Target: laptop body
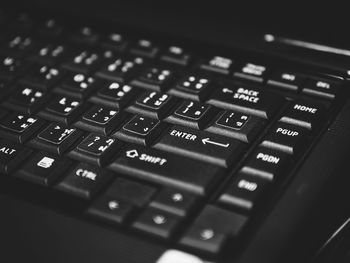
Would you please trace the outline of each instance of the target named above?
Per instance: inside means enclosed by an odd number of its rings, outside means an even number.
[[[165,252],[173,249],[216,262],[270,262],[310,260],[317,249],[340,221],[346,216],[343,207],[335,204],[344,199],[345,193],[337,180],[345,180],[340,177],[335,180],[334,175],[346,170],[348,115],[346,100],[340,104],[329,124],[316,140],[304,159],[298,166],[292,179],[288,180],[285,187],[281,186],[277,200],[259,214],[245,236],[238,240],[231,246],[237,250],[215,258],[171,243],[161,242],[146,235],[134,233],[125,228],[87,219],[76,211],[67,211],[66,202],[70,202],[70,197],[65,201],[61,195],[54,196],[52,200],[38,202],[37,198],[44,198],[46,190],[34,197],[27,189],[32,186],[5,179],[1,201],[6,212],[2,223],[4,259],[16,262],[27,259],[38,262],[65,262],[69,261],[88,262],[158,262]],[[166,39],[189,43],[192,48],[196,48],[199,42],[204,46],[202,54],[218,46],[222,47],[219,56],[238,55],[249,56],[260,61],[268,60],[287,61],[306,72],[309,68],[332,78],[347,78],[347,64],[346,39],[342,37],[331,40],[315,32],[311,36],[303,32],[284,32],[283,27],[278,29],[271,27],[274,21],[267,23],[268,32],[249,24],[246,28],[238,26],[237,31],[231,32],[230,17],[219,22],[216,20],[217,16],[207,22],[205,18],[211,14],[210,6],[203,9],[200,19],[192,18],[197,9],[196,5],[191,6],[190,11],[181,13],[182,17],[162,6],[156,8],[158,3],[146,3],[144,8],[137,8],[137,3],[106,3],[104,7],[101,3],[101,12],[96,13],[94,3],[87,4],[86,13],[80,20],[99,21],[103,25],[114,23],[120,28],[134,30],[131,34],[143,37],[153,36],[158,39]],[[80,9],[79,2],[67,12],[66,7],[69,4],[49,3],[56,8],[47,7],[47,3],[35,3],[27,9],[33,13],[44,10],[58,16],[74,18]],[[81,205],[79,199],[71,210]],[[331,191],[337,187],[341,188],[337,191]]]

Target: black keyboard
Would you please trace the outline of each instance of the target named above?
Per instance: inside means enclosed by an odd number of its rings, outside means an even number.
[[[340,108],[346,95],[342,76],[308,67],[298,67],[288,61],[262,60],[255,56],[237,57],[191,49],[189,44],[174,45],[169,42],[136,37],[131,31],[130,35],[77,24],[68,26],[57,18],[33,18],[26,14],[11,14],[0,18],[0,158],[1,188],[18,188],[20,193],[12,190],[10,194],[19,195],[52,208],[58,208],[99,224],[116,227],[114,231],[126,231],[135,236],[141,236],[195,253],[216,257],[225,254],[227,244],[235,244],[238,248],[267,211],[271,209],[299,166]]]

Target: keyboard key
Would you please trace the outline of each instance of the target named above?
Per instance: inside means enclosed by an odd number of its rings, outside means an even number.
[[[104,48],[110,49],[118,51],[124,51],[128,43],[123,36],[117,33],[110,33],[104,38],[102,40],[101,46]]]
[[[218,56],[214,56],[216,57],[213,57],[208,60],[204,61],[200,64],[200,68],[211,72],[218,73],[226,75],[228,75],[230,71],[233,64],[233,60],[228,58]]]
[[[30,155],[32,151],[19,144],[5,140],[0,140],[0,173],[3,174],[8,174],[10,173],[17,168],[18,168],[19,163],[20,164]]]
[[[150,206],[169,213],[182,217],[184,217],[191,213],[196,204],[198,199],[195,195],[174,189],[168,188],[163,188],[159,194],[156,197],[150,204]]]
[[[188,158],[184,158],[180,156],[151,149],[143,148],[136,146],[129,146],[120,151],[115,161],[109,166],[112,170],[140,179],[157,183],[197,194],[203,195],[209,192],[221,178],[223,170],[217,167],[204,162],[199,162]]]
[[[77,122],[76,125],[79,128],[93,132],[100,133],[104,135],[108,135],[114,130],[123,122],[125,118],[125,114],[116,109],[112,109],[102,106],[96,105],[83,115],[82,119]]]
[[[270,132],[261,144],[262,146],[273,149],[281,151],[289,154],[296,155],[300,154],[306,147],[307,143],[307,130],[299,127],[281,123],[276,125],[272,128]]]
[[[175,110],[174,114],[168,117],[167,120],[172,123],[179,124],[193,128],[198,129],[203,129],[207,124],[215,115],[218,112],[211,105],[205,104],[200,103],[195,101],[185,101]]]
[[[15,140],[16,142],[23,143],[29,139],[37,131],[43,126],[44,122],[36,117],[28,116],[14,113],[9,115],[0,121],[0,136],[3,138]]]
[[[64,125],[59,124],[55,123],[51,123],[46,129],[39,133],[35,139],[29,142],[34,147],[42,149],[51,152],[61,155],[70,148],[77,139],[81,138],[82,134],[81,132],[74,128],[70,128]]]
[[[275,150],[259,147],[256,151],[252,153],[250,157],[246,162],[244,166],[241,170],[245,173],[260,177],[266,180],[273,181],[278,180],[279,177],[283,176],[292,163],[289,155],[285,153]]]
[[[153,208],[148,208],[143,211],[133,224],[132,227],[147,233],[161,238],[168,239],[173,235],[178,226],[180,222],[180,218],[173,215],[157,209]]]
[[[117,108],[121,109],[126,105],[135,94],[135,89],[128,85],[123,85],[122,83],[110,81],[102,80],[97,80],[96,86],[100,87],[96,95],[90,98],[90,101],[96,103],[104,105],[113,108]]]
[[[136,79],[131,82],[131,85],[142,88],[147,89],[153,90],[159,92],[165,91],[167,88],[169,84],[174,77],[174,73],[171,69],[165,68],[153,66],[153,67],[147,69]]]
[[[214,123],[205,130],[207,131],[219,134],[225,136],[237,139],[244,142],[250,143],[255,139],[258,134],[260,134],[265,125],[265,121],[263,119],[253,116],[233,111],[225,111],[213,122]]]
[[[73,151],[69,153],[69,156],[78,160],[89,163],[101,166],[105,165],[106,161],[111,157],[112,157],[115,152],[118,148],[121,142],[117,142],[116,139],[104,136],[92,134],[89,134]]]
[[[112,180],[113,176],[110,172],[100,169],[95,166],[87,165],[89,164],[80,163],[72,169],[64,179],[56,185],[57,189],[84,199],[90,199],[104,187],[108,182]]]
[[[45,119],[52,120],[52,121],[61,122],[67,125],[68,125],[74,121],[83,111],[83,109],[80,101],[66,97],[60,96],[56,96],[46,107],[43,111],[39,112],[39,114],[38,115]]]
[[[179,154],[224,167],[229,167],[242,154],[246,146],[245,144],[233,139],[209,133],[204,131],[200,131],[175,125],[166,131],[164,134],[156,144],[155,148],[162,150]]]
[[[117,178],[106,191],[105,194],[126,202],[134,206],[139,208],[143,207],[149,203],[157,191],[154,187],[129,180],[121,178]]]
[[[25,63],[17,57],[15,56],[0,56],[0,78],[1,80],[10,81],[14,80],[17,76],[24,72],[26,68],[27,64]]]
[[[154,43],[149,40],[143,39],[142,39],[138,41],[130,48],[130,53],[134,54],[135,55],[143,56],[151,58],[154,58],[158,52],[159,50],[154,44]]]
[[[172,63],[181,65],[186,66],[189,64],[191,57],[191,55],[182,48],[177,46],[171,46],[162,54],[160,59],[164,61]]]
[[[314,104],[302,101],[297,101],[292,103],[286,112],[281,118],[280,121],[286,123],[292,124],[310,130],[314,131],[323,124],[326,120],[326,113],[325,108],[321,105]]]
[[[131,57],[129,58],[119,58],[111,62],[110,62],[99,71],[97,72],[97,76],[103,78],[114,81],[121,82],[125,82],[130,80],[132,76],[137,74],[141,68],[141,67],[145,62],[143,58],[139,57]]]
[[[282,105],[283,103],[283,98],[275,94],[264,91],[257,89],[248,88],[240,86],[231,86],[229,87],[222,87],[218,89],[213,93],[212,98],[208,101],[212,105],[226,109],[234,110],[264,118],[271,118]]]
[[[164,93],[160,93],[156,92],[146,91],[136,100],[135,104],[129,107],[128,110],[133,113],[137,114],[141,114],[152,118],[161,119],[165,118],[170,110],[172,109],[176,101],[173,97],[169,95]]]
[[[67,159],[48,153],[41,152],[36,154],[33,158],[29,159],[19,171],[14,174],[15,176],[28,181],[46,186],[50,186],[69,168],[72,162]]]
[[[280,88],[285,90],[292,91],[296,92],[296,91],[300,90],[302,84],[305,80],[306,79],[302,76],[294,73],[282,71],[277,71],[271,74],[271,76],[267,82],[268,85],[273,87]]]
[[[164,125],[158,121],[150,118],[137,115],[132,118],[127,124],[125,124],[121,130],[117,132],[115,136],[120,139],[134,143],[145,145],[150,145],[159,135],[162,130]]]
[[[216,207],[211,205],[207,205],[187,231],[180,241],[180,244],[208,253],[215,254],[219,253],[228,239],[236,237],[240,234],[246,223],[247,219],[245,216]]]
[[[50,18],[43,21],[38,25],[37,34],[42,37],[45,38],[53,39],[57,39],[60,37],[64,30],[63,31],[63,27],[56,19]]]
[[[68,61],[62,65],[63,68],[69,70],[76,71],[83,74],[88,74],[92,71],[94,70],[101,65],[102,61],[101,54],[97,53],[96,52],[87,50],[82,50],[84,51],[79,51],[74,54],[73,55]]]
[[[269,185],[268,181],[256,176],[247,175],[243,174],[239,174],[220,197],[218,201],[230,207],[237,208],[250,211],[254,209],[261,200],[262,196],[267,193],[266,192]]]
[[[84,26],[74,30],[69,38],[70,41],[78,45],[83,45],[92,46],[96,45],[100,37],[98,33],[95,30],[88,26]]]
[[[88,75],[83,74],[79,73],[68,73],[62,81],[60,85],[54,90],[57,92],[61,94],[69,96],[76,99],[81,99],[85,98],[91,94],[98,86],[94,83],[96,83],[96,79],[95,78]]]
[[[1,52],[1,53],[6,54],[19,55],[23,55],[29,52],[35,47],[36,41],[31,37],[27,35],[17,34],[19,35],[14,35],[12,36],[8,39],[0,46]]]
[[[102,195],[101,197],[97,198],[89,208],[87,213],[92,216],[111,223],[121,224],[125,222],[130,216],[134,210],[133,206],[127,202],[119,200],[119,199],[109,195]]]
[[[47,65],[52,66],[55,64],[62,62],[65,58],[71,54],[71,50],[65,45],[59,44],[54,44],[48,43],[50,44],[42,44],[39,46],[30,54],[28,59],[34,62],[41,63]]]
[[[173,95],[187,99],[189,99],[199,101],[203,101],[210,93],[214,88],[213,81],[209,78],[205,76],[198,74],[192,74],[188,76],[187,76],[180,81],[173,90],[172,88],[169,93]]]
[[[333,99],[338,95],[340,88],[338,84],[338,83],[332,81],[321,79],[311,79],[306,83],[305,87],[302,91],[303,93],[317,97],[328,99]]]
[[[34,64],[36,65],[31,65],[30,69],[28,71],[19,82],[23,83],[23,84],[43,90],[48,90],[60,80],[64,74],[59,68],[44,65]]]
[[[251,63],[246,63],[238,70],[233,73],[234,77],[243,79],[251,81],[256,82],[262,83],[265,79],[267,74],[267,69],[265,66]]]

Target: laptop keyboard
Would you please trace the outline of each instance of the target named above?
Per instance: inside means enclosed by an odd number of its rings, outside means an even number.
[[[286,63],[284,67],[271,66],[267,63],[221,56],[195,53],[185,47],[161,43],[112,32],[101,32],[88,26],[65,26],[53,18],[35,20],[28,15],[20,14],[1,18],[0,55],[0,173],[15,183],[47,189],[60,197],[83,200],[82,218],[107,226],[112,225],[127,231],[196,253],[216,256],[225,251],[225,246],[241,239],[249,230],[253,222],[260,220],[261,215],[271,207],[297,167],[335,114],[343,96],[342,79],[307,71],[301,72]]]

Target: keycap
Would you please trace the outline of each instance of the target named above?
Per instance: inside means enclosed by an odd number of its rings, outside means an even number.
[[[267,70],[266,66],[261,65],[253,63],[246,63],[237,70],[233,74],[235,78],[238,78],[251,81],[256,82],[262,83],[265,79],[268,71]]]
[[[274,126],[266,137],[261,144],[262,146],[273,149],[281,151],[289,154],[296,155],[300,154],[306,147],[307,143],[307,130],[299,127],[281,123]]]
[[[97,44],[98,40],[99,40],[100,36],[94,29],[88,26],[83,26],[73,30],[73,31],[69,38],[70,41],[76,44],[81,45],[93,46],[93,45]]]
[[[189,64],[191,57],[192,56],[181,47],[177,46],[169,46],[171,47],[167,48],[165,52],[161,55],[160,59],[167,62],[181,65],[186,66]]]
[[[61,69],[58,68],[54,66],[50,66],[39,64],[34,64],[36,65],[31,65],[30,69],[28,69],[27,73],[21,78],[20,82],[25,85],[29,85],[29,86],[43,90],[47,90],[49,89],[59,81],[64,75],[64,74]]]
[[[19,143],[23,143],[31,137],[43,126],[44,122],[36,117],[28,116],[16,113],[12,113],[4,118],[5,119],[0,120],[0,137],[13,140]]]
[[[66,45],[60,44],[46,43],[44,44],[40,44],[36,49],[32,51],[28,58],[31,61],[47,65],[52,66],[55,64],[62,62],[66,57],[70,55],[71,50]]]
[[[299,74],[287,71],[276,71],[272,73],[267,82],[268,85],[277,88],[283,89],[289,91],[295,91],[293,92],[300,90],[302,84],[305,80],[305,77],[304,77]]]
[[[212,205],[207,205],[200,214],[195,221],[189,228],[180,240],[180,244],[206,253],[215,254],[219,253],[226,242],[231,238],[235,238],[240,234],[246,223],[248,217],[216,207]]]
[[[112,180],[113,176],[109,171],[99,169],[95,166],[87,165],[89,164],[80,163],[71,170],[63,180],[58,183],[55,187],[57,189],[65,192],[72,195],[85,199],[90,199],[102,189],[108,182]]]
[[[104,136],[102,135],[90,134],[85,138],[83,139],[73,151],[69,153],[69,156],[78,160],[100,166],[103,166],[116,151],[120,145],[120,142],[113,138]]]
[[[120,224],[124,223],[130,216],[133,213],[134,209],[133,205],[129,204],[128,202],[119,200],[119,199],[109,195],[102,195],[96,199],[88,209],[87,213],[92,216],[111,223]]]
[[[161,67],[153,66],[149,68],[142,72],[140,76],[132,81],[131,84],[137,87],[153,90],[159,92],[161,92],[166,90],[169,84],[174,77],[175,73],[171,70],[165,67]]]
[[[296,101],[291,104],[287,110],[280,119],[281,122],[292,124],[310,130],[314,131],[323,124],[326,120],[326,111],[324,106],[313,103],[302,101]]]
[[[112,196],[117,199],[125,201],[134,206],[139,208],[143,207],[148,204],[157,192],[156,188],[148,185],[121,178],[117,178],[108,188],[105,193],[105,195]]]
[[[77,139],[81,138],[82,132],[78,131],[77,129],[68,127],[64,125],[56,123],[51,123],[48,127],[38,134],[36,138],[29,142],[31,146],[61,155],[70,148]]]
[[[192,194],[182,191],[175,189],[167,188],[163,188],[160,192],[150,204],[150,206],[166,212],[172,214],[182,217],[184,217],[191,213],[197,202],[199,198]]]
[[[19,75],[24,72],[27,66],[27,64],[17,56],[12,56],[0,55],[0,79],[3,80],[7,81],[11,81],[14,79]]]
[[[179,124],[193,128],[198,129],[203,129],[207,124],[215,115],[218,111],[210,105],[201,103],[194,101],[189,101],[185,100],[174,112],[174,114],[168,117],[167,121],[172,123]]]
[[[141,67],[145,62],[143,58],[139,57],[132,57],[128,58],[118,58],[112,61],[107,63],[103,68],[96,73],[98,77],[99,77],[110,80],[120,82],[125,82],[130,80],[133,75],[138,75],[136,74],[140,71]]]
[[[206,130],[207,131],[229,137],[237,139],[241,141],[249,143],[253,141],[256,137],[256,136],[260,134],[265,125],[265,121],[261,118],[246,114],[235,111],[226,110],[222,112]]]
[[[36,42],[31,36],[24,34],[14,34],[7,39],[0,45],[1,53],[8,54],[19,55],[23,55],[31,51],[35,46]]]
[[[115,136],[120,139],[134,143],[145,145],[150,145],[159,135],[162,130],[164,125],[157,120],[139,115],[136,115],[128,122],[123,126],[121,130],[116,133]]]
[[[214,86],[215,84],[212,79],[204,75],[194,73],[187,76],[178,82],[175,87],[169,91],[170,94],[187,99],[195,100],[198,101],[202,101],[212,92],[215,87]]]
[[[96,84],[96,80],[94,77],[80,73],[67,73],[64,78],[61,82],[59,86],[55,89],[55,91],[63,95],[64,95],[77,99],[81,99],[85,98],[90,95],[93,91],[97,89],[98,87]]]
[[[37,184],[46,186],[50,186],[71,166],[72,162],[65,158],[59,157],[55,155],[48,153],[43,152],[39,152],[33,157],[26,161],[23,167],[13,175],[17,177]]]
[[[180,218],[173,215],[157,209],[153,208],[148,208],[141,213],[141,214],[132,225],[133,228],[144,232],[152,235],[158,237],[166,239],[170,238],[176,230],[180,222]]]
[[[176,153],[188,157],[214,164],[223,167],[229,167],[243,152],[245,148],[245,144],[237,140],[206,132],[183,127],[182,126],[174,125],[163,134],[159,141],[155,144],[155,148],[169,152]]]
[[[113,108],[117,108],[121,109],[132,99],[135,94],[135,90],[132,86],[122,84],[122,83],[104,80],[97,80],[96,86],[100,87],[99,88],[96,94],[92,96],[89,100],[92,102],[103,105]]]
[[[241,169],[244,173],[260,177],[264,179],[269,181],[273,181],[277,180],[284,175],[292,163],[291,157],[286,153],[276,150],[259,147],[258,149],[253,152],[245,163],[242,169]]]
[[[198,161],[172,154],[159,151],[153,149],[136,146],[128,146],[130,147],[123,148],[117,155],[116,159],[111,163],[110,168],[114,171],[129,175],[129,176],[171,187],[177,189],[182,190],[201,195],[208,193],[216,184],[221,178],[223,171],[221,168],[207,163]]]
[[[140,95],[135,103],[128,108],[128,111],[133,112],[131,113],[139,114],[153,118],[162,119],[166,117],[171,109],[173,108],[176,102],[176,99],[169,95],[164,93],[160,93],[153,91],[146,91]]]
[[[19,163],[20,164],[30,155],[32,151],[25,147],[19,144],[2,139],[1,141],[0,139],[0,173],[4,174],[8,174],[10,173],[17,168],[18,168]]]
[[[60,37],[64,30],[62,24],[61,26],[60,22],[55,19],[51,18],[50,18],[43,21],[38,25],[37,30],[37,34],[42,37],[45,38],[56,39]]]
[[[25,85],[18,84],[18,85],[8,99],[3,103],[6,107],[19,112],[26,114],[32,114],[38,111],[46,102],[48,97],[47,92],[34,88],[29,87]]]
[[[126,46],[127,46],[128,42],[121,34],[117,33],[109,33],[104,39],[103,37],[101,41],[101,45],[103,48],[112,49],[117,51],[121,51],[125,50]]]
[[[82,50],[84,51],[79,51],[75,52],[67,62],[63,63],[62,68],[70,70],[84,74],[88,74],[99,67],[101,65],[102,61],[101,54],[98,53],[93,51],[87,50]]]
[[[104,135],[108,135],[119,126],[123,122],[125,118],[125,114],[116,109],[112,109],[104,106],[95,105],[95,106],[85,113],[80,120],[76,123],[76,127],[93,132],[100,133]]]
[[[317,97],[328,99],[333,99],[339,94],[340,88],[337,82],[331,81],[324,79],[311,79],[306,82],[304,89],[301,91],[305,94],[311,95]]]
[[[267,192],[269,185],[268,181],[260,177],[243,174],[241,173],[235,177],[234,181],[230,183],[228,188],[220,196],[218,202],[224,204],[228,207],[237,208],[248,211],[255,209],[257,205],[261,202],[262,197],[267,194]]]
[[[149,40],[145,39],[140,39],[140,40],[135,43],[135,44],[131,46],[130,51],[131,54],[148,57],[151,58],[155,57],[159,50],[160,49],[156,47],[154,43]]]
[[[65,96],[55,96],[47,105],[44,110],[40,111],[38,115],[45,119],[58,122],[61,122],[67,125],[68,125],[74,121],[83,111],[82,105],[80,101],[75,99],[70,98]]]
[[[254,89],[241,86],[233,85],[218,88],[212,95],[209,103],[215,106],[226,109],[232,110],[236,110],[244,113],[253,115],[264,118],[271,118],[278,110],[282,106],[283,102],[283,98],[275,94],[265,91],[258,89]]]
[[[228,75],[234,62],[232,59],[224,57],[219,56],[215,56],[211,58],[200,63],[199,67],[202,69],[212,72],[221,74]]]

